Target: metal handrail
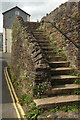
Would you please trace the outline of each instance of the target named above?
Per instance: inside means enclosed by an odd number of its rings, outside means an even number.
[[[55,24],[49,21],[44,21],[45,23],[49,23],[59,31],[63,36],[71,42],[79,49],[80,49],[80,46],[79,46],[72,40],[66,35],[55,25],[53,25]]]

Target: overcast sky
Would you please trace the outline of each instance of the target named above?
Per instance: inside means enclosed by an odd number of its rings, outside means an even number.
[[[35,21],[39,20],[39,22],[41,18],[47,14],[45,13],[50,13],[52,11],[57,7],[63,3],[64,3],[68,0],[0,0],[1,1],[0,4],[0,32],[2,32],[3,28],[2,30],[3,24],[3,19],[2,12],[6,12],[4,11],[11,9],[13,7],[18,6],[26,12],[30,14],[31,14],[31,21]]]

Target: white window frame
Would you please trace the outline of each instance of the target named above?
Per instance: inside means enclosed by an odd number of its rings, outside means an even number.
[[[15,11],[15,15],[18,15],[19,17],[20,13],[17,9],[17,11]]]

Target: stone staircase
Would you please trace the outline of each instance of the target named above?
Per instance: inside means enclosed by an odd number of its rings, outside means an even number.
[[[35,37],[39,44],[42,50],[49,65],[51,69],[51,77],[50,81],[52,86],[52,89],[48,91],[46,92],[48,93],[46,93],[48,97],[39,99],[35,99],[34,101],[36,104],[36,106],[38,106],[42,108],[49,108],[54,106],[58,106],[71,104],[77,102],[79,102],[80,100],[80,95],[76,95],[74,94],[74,90],[76,90],[80,89],[80,85],[74,84],[74,81],[77,79],[79,79],[79,76],[74,76],[69,74],[72,72],[73,72],[73,70],[70,66],[69,60],[68,62],[64,57],[60,56],[59,57],[55,51],[55,48],[52,47],[51,44],[47,38],[43,31],[37,30],[36,30],[32,32],[33,36]]]

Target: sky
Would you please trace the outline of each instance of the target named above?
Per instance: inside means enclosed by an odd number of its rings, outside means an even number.
[[[0,0],[1,1],[0,4],[0,32],[4,31],[3,30],[3,18],[2,13],[5,12],[5,11],[10,9],[16,6],[20,7],[20,8],[31,15],[31,21],[35,21],[39,20],[39,22],[41,18],[47,14],[45,13],[50,13],[52,11],[56,8],[63,3],[67,2],[67,0]]]

